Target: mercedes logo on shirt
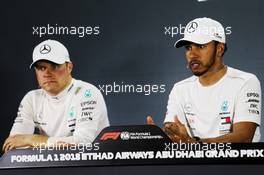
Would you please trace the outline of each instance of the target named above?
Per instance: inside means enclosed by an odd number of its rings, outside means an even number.
[[[198,23],[196,22],[191,22],[187,27],[187,32],[191,33],[195,31],[197,29],[198,25]]]
[[[40,53],[42,54],[46,54],[50,52],[51,51],[51,47],[49,45],[45,44],[41,46],[40,49]]]

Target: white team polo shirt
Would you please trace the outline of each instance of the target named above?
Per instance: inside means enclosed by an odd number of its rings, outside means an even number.
[[[229,67],[228,67],[227,72],[218,82],[210,86],[202,86],[199,81],[198,77],[193,76],[175,84],[169,96],[166,116],[164,122],[173,122],[176,115],[182,123],[185,124],[190,135],[202,138],[213,138],[227,134],[231,132],[231,124],[239,122],[253,122],[258,124],[253,140],[253,142],[258,142],[260,139],[260,135],[259,126],[261,122],[261,90],[260,83],[256,76],[250,73],[248,73]]]
[[[107,113],[107,109],[101,92],[93,85],[82,81],[73,79],[70,85],[56,96],[50,96],[43,89],[33,90],[27,93],[21,102],[18,110],[18,114],[11,130],[10,135],[19,134],[33,134],[36,127],[39,130],[40,134],[49,136],[48,144],[53,144],[60,141],[68,143],[91,143],[103,128],[109,126],[109,123]]]

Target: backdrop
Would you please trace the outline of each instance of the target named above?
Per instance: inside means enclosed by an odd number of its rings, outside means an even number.
[[[111,125],[146,124],[146,115],[152,115],[157,124],[161,126],[165,115],[168,96],[174,84],[179,81],[192,75],[186,67],[186,61],[184,55],[184,49],[176,49],[172,46],[176,40],[180,38],[184,27],[188,21],[198,17],[210,17],[221,22],[226,30],[227,36],[228,50],[224,57],[224,62],[230,66],[256,74],[263,86],[264,80],[263,42],[264,38],[263,34],[264,2],[260,0],[242,1],[216,0],[164,0],[160,1],[148,0],[74,0],[16,1],[10,0],[1,5],[1,40],[0,44],[1,72],[1,83],[2,99],[1,104],[0,141],[1,145],[8,135],[17,111],[18,105],[23,97],[29,90],[37,88],[34,71],[29,69],[32,58],[32,52],[35,45],[46,39],[56,39],[63,43],[68,49],[74,65],[73,77],[92,83],[101,89],[106,102]],[[126,89],[124,85],[129,85],[131,89]],[[264,133],[262,128],[262,142]]]

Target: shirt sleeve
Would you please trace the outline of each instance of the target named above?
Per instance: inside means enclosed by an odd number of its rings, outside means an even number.
[[[260,83],[256,76],[254,76],[248,80],[241,89],[237,97],[235,106],[234,123],[240,122],[244,121],[253,122],[259,125],[260,125],[261,121],[261,88]]]
[[[184,113],[183,108],[181,106],[180,101],[179,103],[180,98],[180,94],[179,90],[176,85],[175,85],[172,90],[169,96],[167,107],[167,110],[165,118],[164,123],[167,122],[174,122],[174,118],[177,117],[181,123],[187,126],[187,124]]]
[[[75,144],[79,144],[92,143],[95,138],[100,132],[105,127],[109,126],[109,123],[107,115],[107,111],[106,107],[105,102],[101,93],[97,88],[92,88],[94,89],[87,89],[84,91],[82,91],[81,96],[76,104],[76,114],[77,114],[76,118],[75,129],[72,136],[64,137],[49,137],[48,141],[48,145],[50,144],[54,144],[58,142],[63,142]]]
[[[20,104],[18,109],[17,116],[15,119],[14,123],[10,132],[10,135],[21,134],[33,134],[34,132],[35,125],[33,120],[34,112],[33,114],[32,102],[30,93],[29,93],[25,95]]]

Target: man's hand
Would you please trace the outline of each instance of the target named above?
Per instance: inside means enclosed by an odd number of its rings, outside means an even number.
[[[174,122],[168,122],[164,123],[164,127],[163,128],[164,132],[168,135],[173,142],[195,142],[195,139],[190,137],[186,129],[185,125],[180,122],[176,116],[174,119]]]
[[[147,124],[150,125],[155,125],[153,118],[151,116],[147,116]]]
[[[16,134],[18,135],[13,135],[8,137],[5,141],[2,149],[5,153],[6,152],[13,149],[21,147],[27,147],[40,146],[42,144],[46,144],[48,138],[47,136],[32,134]]]
[[[174,122],[168,122],[164,123],[163,131],[168,135],[173,142],[195,142],[195,139],[190,137],[186,129],[185,125],[180,122],[177,117],[175,117]],[[153,118],[150,116],[148,116],[147,119],[147,124],[150,125],[155,125]]]

